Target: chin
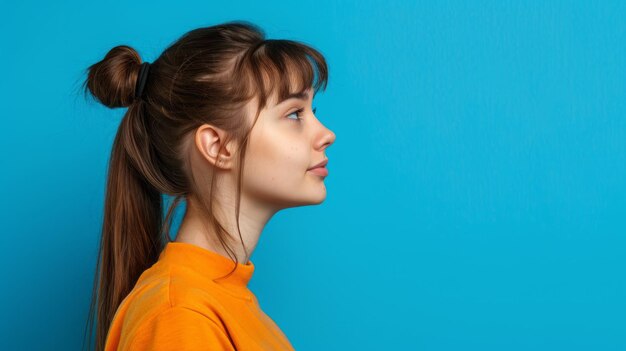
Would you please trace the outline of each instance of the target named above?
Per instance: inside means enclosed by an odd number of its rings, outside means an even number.
[[[326,190],[324,186],[324,189],[319,191],[319,193],[314,195],[313,197],[312,204],[321,204],[326,198]]]

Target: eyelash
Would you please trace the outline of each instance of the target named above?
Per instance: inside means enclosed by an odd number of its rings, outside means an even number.
[[[287,116],[289,116],[295,113],[298,117],[296,120],[288,118],[289,119],[298,123],[301,123],[302,119],[300,116],[300,115],[304,110],[304,108],[300,108],[300,109],[294,111]],[[316,112],[316,108],[313,108],[312,110],[315,115]]]

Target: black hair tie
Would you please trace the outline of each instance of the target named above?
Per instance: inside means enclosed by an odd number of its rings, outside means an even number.
[[[146,83],[148,74],[150,67],[150,63],[148,62],[144,62],[141,66],[140,70],[135,89],[135,98],[137,98],[141,97]]]

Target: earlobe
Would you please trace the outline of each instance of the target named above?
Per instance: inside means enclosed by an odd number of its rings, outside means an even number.
[[[204,124],[197,128],[195,135],[195,143],[196,147],[204,159],[217,167],[227,169],[231,167],[232,159],[230,150],[228,149],[230,145],[224,145],[226,138],[226,133],[221,129],[208,124]]]

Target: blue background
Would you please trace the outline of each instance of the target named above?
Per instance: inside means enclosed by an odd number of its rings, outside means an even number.
[[[3,235],[0,259],[2,315],[0,335],[5,350],[39,349],[76,350],[81,346],[91,290],[102,211],[106,169],[111,144],[124,109],[109,110],[79,94],[85,67],[100,60],[113,45],[129,44],[150,62],[169,44],[189,29],[237,19],[251,20],[266,30],[268,37],[301,40],[319,49],[329,61],[329,88],[314,99],[318,118],[336,133],[337,140],[327,151],[330,175],[325,180],[328,194],[324,204],[280,211],[268,224],[252,257],[257,269],[250,285],[265,312],[273,318],[298,350],[626,350],[626,2],[535,1],[413,2],[406,1],[206,2],[25,2],[0,5],[2,134],[0,145]]]

